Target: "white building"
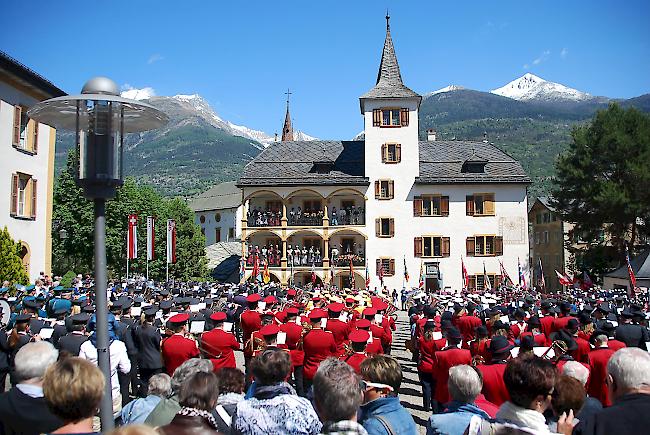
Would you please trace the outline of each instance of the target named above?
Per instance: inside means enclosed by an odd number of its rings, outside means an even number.
[[[500,261],[513,280],[517,281],[518,258],[525,270],[528,266],[527,207],[526,187],[531,181],[518,162],[488,142],[440,141],[430,131],[426,141],[419,141],[418,113],[421,97],[403,84],[388,25],[376,86],[359,98],[364,122],[364,141],[285,141],[273,144],[248,164],[238,184],[243,190],[244,217],[252,210],[261,210],[281,218],[269,220],[242,219],[242,249],[246,257],[258,247],[280,246],[280,261],[271,262],[270,273],[280,282],[304,283],[310,280],[313,267],[320,281],[348,286],[350,273],[355,274],[355,287],[365,287],[365,264],[369,269],[370,287],[380,287],[379,269],[383,271],[383,284],[389,288],[417,286],[421,267],[427,289],[458,288],[462,286],[461,257],[470,276],[470,287],[483,288],[485,271],[493,286],[500,276]],[[246,278],[250,277],[253,268],[249,260]],[[405,265],[410,279],[405,283]],[[296,244],[301,253],[296,256]]]
[[[52,239],[52,219],[55,141],[56,130],[46,125],[37,123],[27,117],[27,110],[33,105],[42,100],[66,95],[63,91],[44,78],[4,53],[0,51],[0,148],[2,152],[0,160],[0,173],[2,177],[0,184],[0,227],[7,227],[11,237],[22,244],[21,256],[28,275],[32,281],[38,278],[40,271],[51,275]]]
[[[195,216],[195,224],[201,227],[201,231],[205,235],[206,243],[206,247],[219,242],[228,242],[240,240],[241,234],[242,206],[242,191],[236,186],[236,182],[225,182],[212,187],[192,200],[189,205],[194,212]]]

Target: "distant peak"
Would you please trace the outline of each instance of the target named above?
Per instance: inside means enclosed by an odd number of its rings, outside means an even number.
[[[442,93],[450,92],[454,91],[463,90],[465,89],[465,87],[458,85],[452,85],[454,84],[447,86],[432,92],[427,95],[429,96]]]
[[[198,100],[202,99],[203,98],[199,95],[197,94],[187,95],[180,94],[173,96],[173,98],[185,101]]]
[[[506,84],[505,86],[492,90],[491,93],[522,101],[534,100],[553,101],[561,100],[580,101],[587,100],[593,98],[590,94],[553,82],[548,81],[532,73],[527,73],[522,76]]]

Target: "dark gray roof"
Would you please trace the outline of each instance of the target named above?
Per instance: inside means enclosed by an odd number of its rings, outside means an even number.
[[[199,195],[190,202],[190,208],[194,211],[218,210],[236,208],[241,204],[242,196],[241,189],[237,187],[235,181],[231,181],[216,185]]]
[[[630,259],[630,264],[637,279],[650,279],[650,250],[646,250],[646,251]],[[628,279],[629,275],[627,265],[624,265],[614,271],[604,276],[607,276],[605,277]]]
[[[368,185],[369,181],[364,175],[364,141],[331,141],[315,140],[313,141],[291,141],[274,143],[267,148],[245,167],[244,171],[237,186],[283,186],[306,185]],[[322,162],[331,162],[323,167]]]
[[[369,181],[365,175],[364,160],[364,141],[318,141],[307,141],[278,142],[271,145],[246,166],[237,186],[351,185],[368,185]],[[516,160],[489,143],[462,141],[440,141],[432,142],[420,141],[419,146],[419,167],[420,175],[414,182],[421,184],[477,183],[530,183],[530,179]],[[463,163],[474,155],[486,160],[485,173],[470,173],[462,172]],[[331,165],[322,166],[322,162],[332,162]]]
[[[417,98],[421,100],[421,96],[404,85],[402,80],[398,62],[395,53],[390,31],[390,25],[387,23],[386,37],[383,49],[381,61],[378,73],[376,85],[369,91],[360,97],[360,99],[381,98]]]
[[[4,71],[9,74],[13,75],[26,85],[32,86],[48,96],[49,98],[65,96],[67,94],[42,76],[21,63],[4,52],[0,51],[0,70]]]
[[[520,163],[490,143],[465,141],[437,141],[433,142],[421,141],[419,145],[419,177],[414,181],[419,184],[475,183],[531,183],[530,179],[521,166]],[[484,173],[478,173],[462,172],[463,163],[476,155],[487,161]]]

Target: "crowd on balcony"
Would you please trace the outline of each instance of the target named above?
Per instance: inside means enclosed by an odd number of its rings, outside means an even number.
[[[330,221],[330,225],[334,226],[345,225],[363,225],[365,222],[365,216],[363,207],[356,207],[352,205],[348,207],[342,207],[338,209],[335,207],[332,208]]]
[[[277,210],[272,210],[268,208],[265,210],[260,209],[262,208],[254,207],[253,209],[249,209],[247,215],[247,223],[249,227],[267,227],[280,226],[281,224],[282,212]]]
[[[297,208],[292,207],[289,212],[288,221],[288,225],[293,226],[323,226],[324,211],[317,209],[307,209],[303,210],[299,205]]]
[[[302,248],[298,245],[293,246],[291,245],[287,245],[287,261],[288,265],[299,266],[309,266],[313,265],[320,266],[322,265],[322,256],[320,248],[312,246],[308,248],[304,245]]]
[[[267,246],[265,245],[260,248],[259,246],[249,246],[246,258],[246,265],[252,267],[255,263],[255,259],[259,258],[260,265],[264,264],[268,262],[269,266],[281,266],[282,251],[278,244],[274,245],[270,244]]]
[[[365,258],[363,250],[360,245],[356,250],[356,242],[353,246],[349,246],[338,245],[340,246],[333,245],[330,251],[330,257],[333,265],[337,267],[348,267],[351,260],[354,266],[365,266]]]
[[[304,246],[287,244],[287,266],[322,266],[323,262],[323,257],[320,247],[316,246]],[[268,266],[281,266],[282,250],[279,244],[269,244],[261,246],[249,246],[246,256],[246,265],[250,267],[254,266],[257,257],[261,266],[268,262]],[[333,265],[337,267],[348,267],[351,260],[354,266],[365,266],[365,257],[362,247],[357,248],[355,243],[353,246],[334,245],[330,250],[330,257]]]

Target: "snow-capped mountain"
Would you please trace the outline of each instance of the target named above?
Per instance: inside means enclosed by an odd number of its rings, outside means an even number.
[[[465,88],[461,86],[457,85],[450,85],[429,93],[425,96],[429,96],[443,93],[452,92],[450,91],[464,90]]]
[[[531,73],[527,73],[523,76],[514,80],[502,87],[491,91],[491,93],[522,101],[538,100],[545,101],[557,101],[561,100],[576,101],[582,101],[589,100],[595,97],[587,93],[567,87],[561,84],[547,81]]]

